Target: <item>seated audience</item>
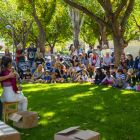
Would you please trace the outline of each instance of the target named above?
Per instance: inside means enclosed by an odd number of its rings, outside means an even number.
[[[122,68],[125,66],[126,66],[127,63],[124,52],[121,56],[120,64],[119,67]]]
[[[59,62],[60,64],[60,59],[57,57],[55,64],[54,63],[55,71],[57,69]]]
[[[85,70],[83,70],[82,73],[83,74],[79,76],[81,77],[79,77],[75,80],[73,81],[76,82],[83,83],[88,82],[88,77],[86,73],[88,72]]]
[[[61,83],[65,81],[64,76],[63,67],[59,62],[58,67],[55,71],[56,76],[56,80],[55,81],[60,83],[61,81]]]
[[[127,63],[128,71],[131,75],[132,81],[133,81],[133,85],[135,85],[135,76],[134,67],[135,61],[133,60],[133,56],[130,54],[128,54],[127,59]]]
[[[97,51],[99,55],[100,58],[101,56],[101,46],[99,44],[97,47]]]
[[[128,73],[128,67],[126,66],[123,67],[123,72],[125,76],[125,80],[124,83],[123,83],[120,85],[119,86],[123,88],[121,89],[126,89],[128,87],[132,87],[131,80],[131,75],[132,74]]]
[[[102,51],[101,52],[101,57],[102,57],[106,56],[106,52],[110,53],[108,54],[111,55],[112,51],[110,49],[106,49],[109,47],[105,44]]]
[[[103,57],[103,66],[104,70],[109,70],[110,69],[111,61],[112,58],[109,54],[109,52],[106,52],[106,56]]]
[[[101,85],[113,85],[113,82],[112,82],[114,78],[111,74],[110,71],[107,71],[106,74],[106,76],[102,81]]]
[[[36,53],[35,51],[35,59],[38,58],[38,53],[41,53],[43,58],[43,53],[40,52],[40,48],[38,46],[37,51]]]
[[[54,71],[53,70],[51,77],[51,84],[56,83],[56,75]]]
[[[44,79],[44,72],[42,64],[39,64],[37,70],[35,71],[33,75],[32,82],[39,83],[43,81]]]
[[[44,69],[44,64],[45,62],[43,57],[42,59],[42,54],[40,53],[38,53],[38,58],[35,59],[34,68],[31,69],[31,72],[32,76],[37,69],[40,64],[41,64]]]
[[[47,56],[47,61],[46,66],[47,70],[51,71],[49,70],[51,70],[51,66],[50,59],[52,58],[48,57]]]
[[[56,60],[55,55],[52,55],[51,65],[51,69],[50,72],[57,70],[56,69],[55,65],[54,67]]]
[[[74,46],[73,47],[72,45],[71,50],[69,55],[73,55],[72,56],[76,55],[77,57],[77,52]]]
[[[140,49],[139,51],[139,56],[138,56],[135,58],[134,71],[136,74],[136,76],[139,80],[140,83]]]
[[[88,58],[89,58],[89,54],[92,53],[93,53],[92,45],[89,45],[89,48],[87,54],[88,54]]]
[[[49,74],[51,72],[48,70],[45,71],[44,82],[46,83],[50,83],[51,82],[51,78]]]
[[[30,71],[30,70],[29,68],[24,76],[23,80],[21,81],[24,82],[31,82],[31,76],[32,78]]]
[[[83,52],[83,49],[81,49],[81,45],[78,45],[78,49],[76,49],[77,53],[77,58],[81,52],[83,54],[84,50]]]
[[[82,60],[83,54],[81,53],[79,53],[79,56],[78,59],[80,63]]]
[[[89,64],[89,60],[86,53],[85,54],[84,52],[83,57],[80,63],[85,65],[87,68]]]
[[[116,72],[118,72],[118,76],[115,78],[117,79],[113,79],[113,83],[116,87],[120,87],[118,86],[121,85],[124,83],[125,79],[125,74],[124,76],[123,71],[124,70],[120,69]]]
[[[93,52],[93,57],[91,57],[90,62],[91,65],[88,65],[89,68],[92,69],[93,75],[94,73],[94,68],[96,67],[100,67],[100,60],[98,56],[97,58],[96,52]]]
[[[60,62],[64,61],[60,54],[61,53],[57,53],[57,58],[59,58]]]
[[[100,84],[102,81],[106,76],[102,71],[101,68],[99,68],[96,70],[96,74],[94,82],[96,84]]]

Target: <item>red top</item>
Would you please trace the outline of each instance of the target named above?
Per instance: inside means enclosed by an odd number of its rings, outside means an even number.
[[[96,63],[96,57],[93,57],[93,61],[92,65],[93,67]]]
[[[16,76],[15,78],[9,78],[3,81],[1,81],[1,86],[4,87],[8,87],[12,86],[13,88],[13,90],[16,94],[18,90],[18,89],[16,85],[17,84],[16,80]],[[9,75],[11,71],[7,70],[5,70],[1,72],[1,76],[5,76]]]

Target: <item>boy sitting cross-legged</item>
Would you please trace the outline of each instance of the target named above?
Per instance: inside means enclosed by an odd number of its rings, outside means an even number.
[[[43,81],[46,83],[50,83],[51,82],[51,78],[49,74],[50,73],[48,69],[47,71],[46,69],[44,79]]]

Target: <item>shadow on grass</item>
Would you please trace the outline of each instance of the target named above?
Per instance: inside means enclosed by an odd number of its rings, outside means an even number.
[[[28,110],[34,111],[39,113],[39,117],[41,117],[39,121],[39,126],[36,128],[25,130],[18,129],[19,132],[31,135],[28,137],[24,135],[22,136],[22,140],[26,139],[26,140],[30,139],[35,140],[39,139],[44,140],[52,140],[55,133],[72,126],[81,126],[80,130],[81,129],[85,129],[84,130],[88,129],[96,131],[101,134],[101,140],[114,140],[119,139],[123,140],[131,138],[137,140],[140,136],[139,132],[140,128],[136,125],[140,122],[139,115],[140,115],[139,110],[139,102],[140,94],[137,92],[120,90],[116,89],[112,89],[112,87],[92,85],[86,84],[87,85],[77,84],[54,84],[50,85],[42,84],[34,84],[28,85],[24,84],[23,89],[24,94],[28,99]],[[12,125],[12,122],[8,122],[8,124]]]

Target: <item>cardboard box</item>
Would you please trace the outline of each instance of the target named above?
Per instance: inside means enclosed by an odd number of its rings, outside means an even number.
[[[76,129],[80,127],[79,126],[75,127],[71,127],[67,129],[57,133],[54,135],[54,140],[100,140],[100,134],[96,132],[89,130],[85,130],[87,131]]]
[[[19,111],[21,112],[17,112],[12,114],[8,117],[10,120],[13,120],[13,126],[20,128],[28,129],[31,128],[39,126],[38,125],[38,113],[30,111]]]
[[[0,140],[20,140],[20,133],[16,131],[16,130],[9,126],[4,123],[5,122],[0,121]]]

